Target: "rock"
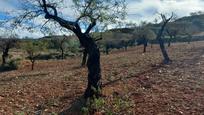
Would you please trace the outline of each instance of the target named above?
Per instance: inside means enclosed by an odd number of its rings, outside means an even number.
[[[159,73],[162,73],[162,70],[159,70]]]
[[[4,99],[4,97],[0,96],[0,101]]]

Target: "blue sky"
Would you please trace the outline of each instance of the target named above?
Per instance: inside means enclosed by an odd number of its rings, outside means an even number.
[[[191,12],[202,11],[204,11],[204,1],[202,0],[127,0],[127,12],[128,14],[126,20],[123,21],[128,22],[133,22],[138,23],[142,21],[147,21],[151,22],[152,21],[156,18],[158,18],[158,14],[156,13],[165,13],[169,14],[172,12],[176,13],[178,17],[188,16]],[[11,17],[6,14],[5,11],[12,12],[12,10],[15,10],[18,6],[19,8],[18,0],[0,0],[0,20],[3,20]],[[32,34],[27,31],[22,29],[17,31],[21,37],[25,36],[40,37],[44,35],[39,32],[40,31],[36,31],[36,33],[32,33]],[[63,10],[63,14],[66,16],[70,16],[70,17],[74,16],[73,10],[68,7],[68,8]],[[65,0],[66,2],[67,3],[71,3],[70,1],[72,0]],[[0,27],[0,35],[3,31]]]

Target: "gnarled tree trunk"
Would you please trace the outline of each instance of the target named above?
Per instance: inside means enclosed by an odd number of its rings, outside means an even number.
[[[101,76],[100,59],[100,53],[99,49],[96,44],[95,42],[88,34],[82,33],[81,34],[77,33],[76,35],[77,35],[80,41],[80,42],[87,52],[88,56],[87,64],[88,70],[88,83],[87,88],[84,94],[85,99],[86,98],[95,96],[98,97],[99,97],[100,93],[98,91],[100,90],[101,86],[101,81],[100,83]]]
[[[56,9],[57,8],[49,6],[46,4],[46,0],[42,0],[43,2],[44,11],[46,15],[45,16],[46,19],[52,19],[56,21],[63,27],[64,27],[69,30],[73,31],[78,38],[82,47],[84,47],[87,52],[88,56],[87,66],[88,68],[88,83],[87,88],[84,94],[84,97],[87,98],[96,96],[97,97],[101,94],[98,92],[101,86],[100,80],[101,78],[100,58],[100,54],[99,49],[96,44],[95,41],[96,40],[93,40],[89,34],[89,33],[91,30],[96,24],[96,20],[93,20],[93,21],[89,26],[84,33],[82,33],[81,28],[76,20],[76,22],[67,21],[59,17]],[[55,14],[50,14],[48,11],[47,7],[50,8],[50,7],[53,9],[54,13]]]
[[[163,19],[163,23],[160,30],[159,31],[156,38],[158,40],[162,54],[164,58],[164,62],[163,60],[164,64],[167,64],[171,61],[165,48],[163,38],[162,40],[162,35],[165,28],[168,22],[172,19],[173,15],[172,13],[172,16],[168,19],[166,19],[164,15],[161,15]]]
[[[170,59],[165,48],[164,43],[162,37],[161,39],[162,33],[163,31],[165,26],[163,25],[161,29],[158,34],[156,39],[158,40],[162,54],[164,58],[164,61],[162,61],[166,64],[168,64],[170,61]],[[163,28],[163,26],[164,26],[164,27]]]
[[[168,64],[170,61],[170,59],[165,48],[164,43],[162,39],[163,38],[158,38],[158,39],[160,46],[161,51],[164,58],[164,61],[162,61],[166,64]]]

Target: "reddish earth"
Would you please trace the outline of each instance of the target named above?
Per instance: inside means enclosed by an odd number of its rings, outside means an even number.
[[[112,97],[115,95],[122,98],[127,97],[131,104],[130,107],[119,111],[120,114],[143,114],[150,115],[148,114],[169,115],[175,114],[182,115],[204,115],[204,42],[194,42],[190,44],[182,43],[173,44],[168,50],[169,55],[172,60],[172,63],[168,65],[161,64],[162,58],[158,45],[152,48],[148,47],[146,54],[141,53],[143,48],[139,47],[130,48],[126,51],[120,50],[114,51],[109,55],[102,55],[101,59],[103,82],[103,92],[104,98],[109,105],[113,103]],[[87,68],[79,68],[80,62],[80,58],[73,58],[61,61],[57,60],[44,61],[40,61],[36,64],[34,72],[30,70],[30,63],[26,61],[22,62],[22,67],[15,71],[6,72],[0,73],[0,114],[5,115],[25,113],[30,115],[40,113],[45,114],[65,112],[70,112],[74,114],[78,113],[72,109],[77,99],[81,97],[86,87]]]

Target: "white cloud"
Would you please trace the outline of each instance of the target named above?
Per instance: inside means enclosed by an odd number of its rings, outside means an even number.
[[[140,0],[139,2],[135,0],[130,0],[132,1],[130,5],[129,3],[127,8],[128,13],[128,17],[127,19],[128,21],[139,22],[143,20],[149,21],[153,21],[154,20],[156,16],[155,15],[156,12],[161,13],[169,13],[173,12],[177,14],[180,17],[186,16],[190,14],[192,12],[200,11],[204,11],[204,1],[200,0]]]
[[[7,11],[11,11],[15,8],[12,6],[10,6],[12,5],[7,2],[9,1],[4,0],[0,0],[0,11],[3,12]]]
[[[127,11],[128,15],[126,20],[125,21],[137,22],[137,23],[141,21],[152,21],[159,16],[155,13],[168,13],[170,14],[172,12],[176,13],[179,17],[187,16],[188,15],[192,12],[200,11],[204,11],[204,1],[202,0],[127,0],[128,5],[127,7]],[[64,0],[64,3],[62,4],[66,5],[66,7],[60,8],[58,10],[63,18],[74,20],[77,16],[77,15],[73,8],[70,7],[73,5],[72,0]],[[10,12],[16,8],[15,3],[13,4],[11,4],[5,1],[10,1],[10,3],[11,3],[12,0],[4,0],[0,0],[0,15],[1,17],[1,12],[7,11],[11,11]],[[18,29],[20,30],[16,30],[20,35],[22,37],[27,36],[40,37],[44,35],[38,30],[34,31],[36,32],[30,33],[29,31],[22,28]],[[45,21],[44,17],[38,17],[40,18],[34,20],[34,23],[37,24],[41,24],[45,22],[46,20]],[[18,1],[18,0],[14,0],[12,1]],[[59,34],[63,34],[61,33],[59,32]]]

